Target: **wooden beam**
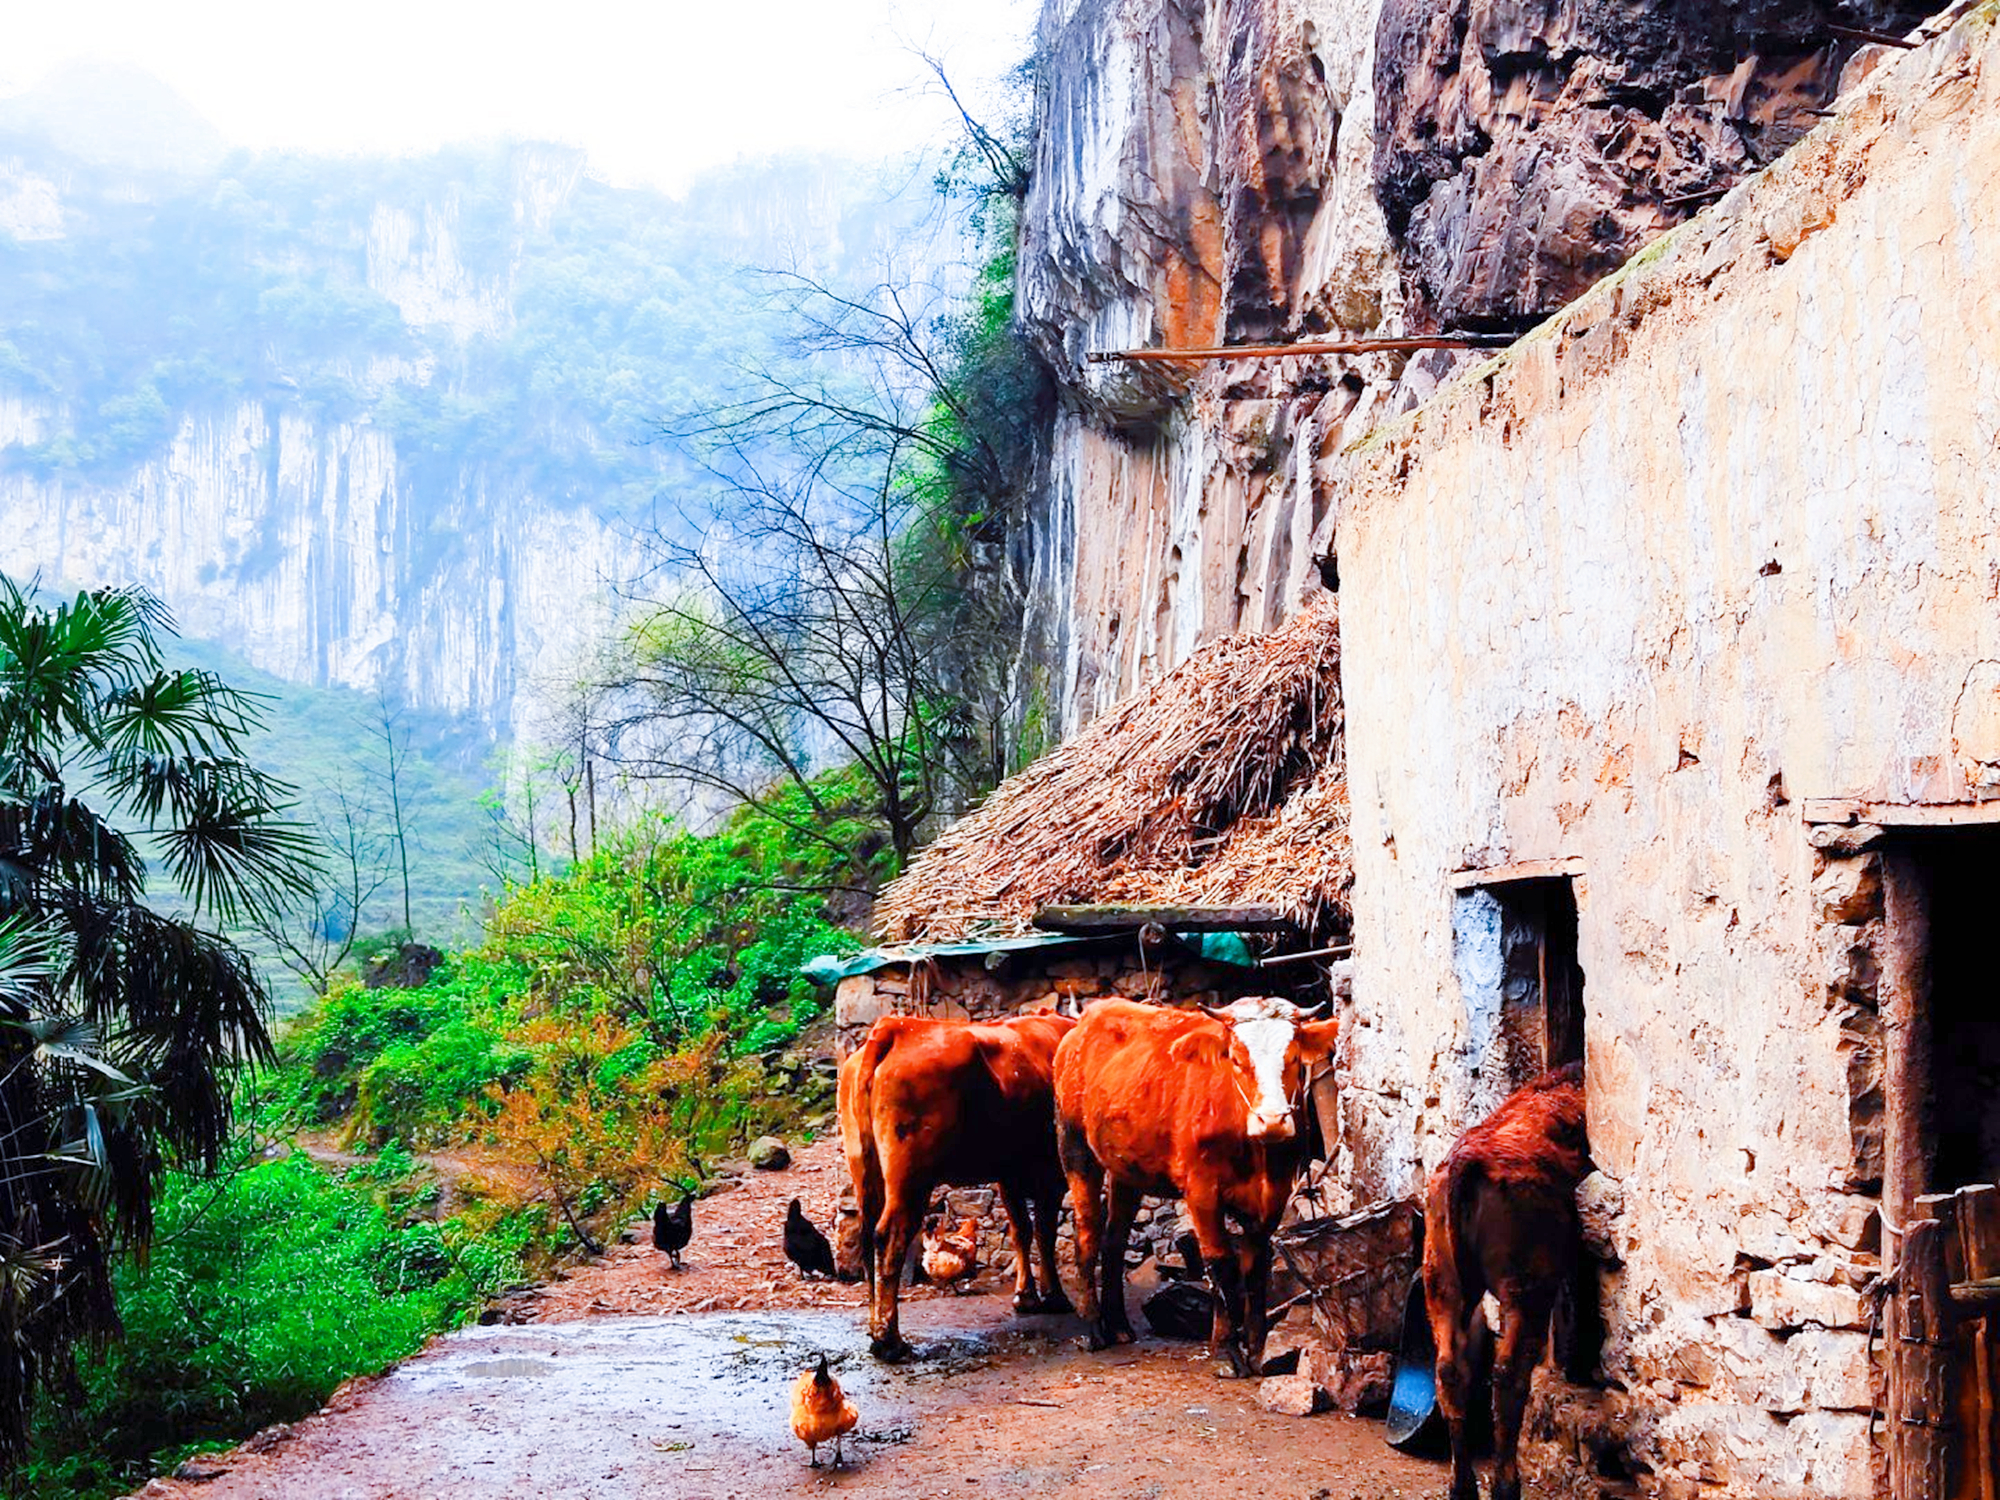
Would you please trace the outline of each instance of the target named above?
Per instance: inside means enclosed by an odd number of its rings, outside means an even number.
[[[1944,1255],[1947,1227],[1932,1218],[1907,1222],[1898,1259],[1895,1289],[1889,1304],[1890,1398],[1889,1402],[1890,1494],[1893,1500],[1945,1500],[1950,1494],[1956,1403],[1953,1388],[1954,1321]]]
[[[1191,362],[1246,358],[1345,355],[1437,349],[1501,349],[1515,342],[1515,336],[1471,334],[1373,338],[1341,341],[1204,347],[1180,349],[1146,348],[1115,351],[1091,351],[1084,356],[1088,363],[1127,362]]]
[[[1909,50],[1918,49],[1923,43],[1897,34],[1868,29],[1851,27],[1828,23],[1827,30],[1834,35],[1861,41],[1865,43]]]
[[[1853,799],[1825,798],[1803,800],[1802,821],[1812,825],[1841,825],[1872,824],[1890,828],[1925,828],[2000,825],[2000,799],[1978,802],[1926,803],[1898,803]]]
[[[1929,1020],[1930,972],[1929,902],[1921,865],[1909,852],[1892,848],[1883,853],[1884,920],[1879,958],[1881,966],[1880,1003],[1884,1098],[1883,1124],[1884,1176],[1881,1210],[1884,1223],[1883,1264],[1894,1265],[1899,1261],[1898,1246],[1891,1243],[1901,1226],[1914,1221],[1917,1196],[1927,1191],[1931,1143],[1927,1114],[1933,1086],[1931,1031]]]
[[[1295,925],[1282,909],[1272,905],[1210,906],[1187,906],[1098,904],[1045,907],[1033,916],[1033,926],[1062,933],[1084,934],[1135,931],[1150,924],[1173,931],[1267,931],[1289,928]]]
[[[1988,1183],[1962,1186],[1956,1194],[1962,1268],[1966,1281],[1950,1287],[1954,1302],[1969,1324],[1960,1334],[1967,1400],[1962,1404],[1961,1419],[1969,1429],[1962,1438],[1962,1452],[1973,1482],[1963,1488],[1975,1500],[2000,1500],[2000,1188]],[[1985,1295],[1968,1297],[1965,1292],[1983,1290]]]
[[[1271,955],[1258,959],[1259,967],[1269,967],[1315,959],[1351,956],[1353,949],[1352,944],[1348,943],[1299,952]]]
[[[1501,865],[1455,871],[1449,876],[1453,889],[1464,890],[1537,879],[1572,878],[1585,874],[1585,863],[1580,856],[1564,856],[1555,858],[1512,862]]]

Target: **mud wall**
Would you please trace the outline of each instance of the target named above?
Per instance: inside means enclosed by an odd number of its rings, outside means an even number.
[[[1786,157],[1588,293],[1504,357],[1472,371],[1341,459],[1336,475],[1356,879],[1356,1002],[1342,1058],[1347,1168],[1357,1201],[1410,1190],[1484,1102],[1453,932],[1465,872],[1546,860],[1575,875],[1592,1145],[1601,1172],[1586,1184],[1587,1220],[1606,1255],[1607,1394],[1596,1416],[1609,1453],[1569,1436],[1584,1461],[1663,1495],[1868,1496],[1873,1485],[1864,1280],[1878,1267],[1881,1113],[1875,983],[1882,922],[1879,870],[1806,818],[1816,798],[1961,803],[1992,795],[2000,735],[2000,56],[1990,14],[1973,13],[1942,39],[1886,63]]]

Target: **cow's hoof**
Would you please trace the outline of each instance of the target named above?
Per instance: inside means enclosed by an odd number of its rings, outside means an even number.
[[[1059,1292],[1050,1295],[1038,1296],[1025,1294],[1019,1295],[1014,1299],[1014,1310],[1019,1315],[1073,1314],[1074,1308],[1066,1294]]]
[[[1088,1352],[1099,1352],[1111,1346],[1111,1342],[1101,1330],[1093,1328],[1077,1340],[1078,1347]]]
[[[914,1352],[911,1346],[899,1336],[889,1338],[881,1338],[871,1339],[870,1350],[874,1358],[883,1363],[899,1363],[910,1359]]]
[[[1243,1379],[1256,1378],[1259,1373],[1258,1369],[1240,1353],[1234,1349],[1226,1350],[1226,1356],[1214,1366],[1217,1377],[1224,1379]]]

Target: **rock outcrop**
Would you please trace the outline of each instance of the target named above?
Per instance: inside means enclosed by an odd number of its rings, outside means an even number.
[[[1018,297],[1024,327],[1056,371],[1063,397],[1032,554],[1033,636],[1047,668],[1055,722],[1066,731],[1219,633],[1275,625],[1318,583],[1336,495],[1332,457],[1387,416],[1413,406],[1470,357],[1446,352],[1136,365],[1087,357],[1120,349],[1371,336],[1441,328],[1516,331],[1548,314],[1797,139],[1843,84],[1880,52],[1851,31],[1907,29],[1921,12],[1881,1],[1763,0],[1753,5],[1568,0],[1047,0],[1039,29],[1043,76],[1034,180],[1024,214]]]
[[[633,534],[658,515],[653,499],[688,461],[654,437],[676,402],[697,404],[730,378],[722,341],[749,356],[762,334],[733,265],[777,262],[802,243],[832,266],[866,255],[916,211],[921,191],[888,202],[845,164],[807,160],[718,173],[677,202],[590,181],[580,150],[535,142],[391,163],[174,155],[178,167],[68,135],[12,100],[0,120],[0,448],[0,571],[58,589],[139,582],[165,599],[185,634],[221,644],[256,667],[296,683],[375,691],[489,734],[532,736],[547,725],[546,703],[609,632],[616,590],[643,566]]]
[[[1377,193],[1400,250],[1412,326],[1520,329],[1566,304],[1651,239],[1779,155],[1817,122],[1859,40],[1832,27],[1904,31],[1922,18],[1915,6],[1878,3],[1622,3],[1618,0],[1385,0],[1378,25],[1375,64]]]

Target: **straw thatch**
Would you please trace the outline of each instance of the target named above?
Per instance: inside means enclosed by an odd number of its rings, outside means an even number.
[[[940,941],[1023,932],[1043,906],[1087,902],[1176,905],[1276,904],[1308,933],[1347,928],[1350,860],[1336,601],[1329,593],[1273,634],[1231,637],[1206,646],[1175,671],[1096,719],[1077,737],[1010,779],[927,848],[876,904],[877,930],[888,941]]]

